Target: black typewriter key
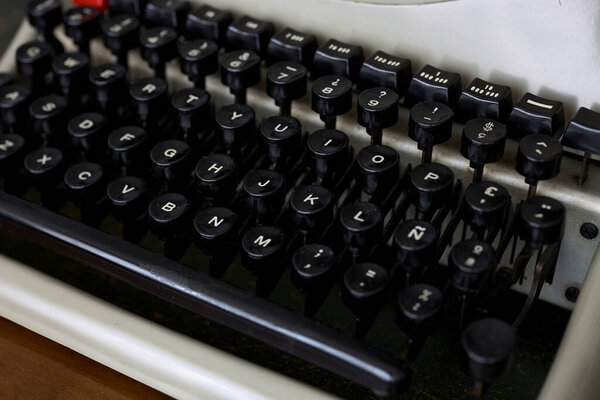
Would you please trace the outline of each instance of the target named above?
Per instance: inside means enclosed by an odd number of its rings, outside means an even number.
[[[489,82],[476,78],[466,86],[461,95],[456,110],[457,121],[464,122],[474,118],[485,118],[492,119],[506,125],[513,106],[512,92],[510,87]]]
[[[271,117],[263,121],[260,127],[260,131],[263,139],[266,143],[268,148],[268,155],[272,162],[277,165],[281,165],[279,161],[284,160],[289,157],[298,155],[302,148],[301,140],[302,130],[301,123],[295,118],[284,115]]]
[[[406,333],[408,337],[409,347],[406,357],[409,360],[414,360],[421,349],[427,337],[436,330],[438,329],[442,321],[442,312],[444,304],[444,298],[442,292],[436,287],[432,285],[424,283],[418,283],[411,286],[398,296],[397,304],[398,324],[401,330]]]
[[[281,115],[290,115],[291,111],[291,105],[292,101],[301,98],[306,94],[307,88],[307,69],[302,65],[295,62],[287,61],[282,61],[274,64],[268,69],[267,76],[267,82],[266,87],[267,95],[275,100],[275,104],[279,107]]]
[[[520,138],[532,134],[542,134],[552,136],[560,135],[563,131],[565,122],[564,107],[562,102],[543,98],[527,92],[517,103],[514,107],[509,118],[507,128],[511,137]]]
[[[548,180],[559,174],[562,155],[562,145],[558,140],[543,134],[533,134],[524,137],[520,140],[518,151],[516,157],[516,169],[521,175],[525,177],[525,182],[530,185],[529,198],[535,194],[537,183],[542,180]]]
[[[107,197],[111,204],[113,213],[122,220],[131,220],[146,213],[147,209],[147,204],[148,186],[144,180],[140,178],[132,176],[122,176],[109,183],[106,190]]]
[[[44,37],[44,40],[52,45],[56,54],[60,53],[64,50],[62,45],[56,38],[53,32],[55,27],[59,25],[62,21],[62,4],[60,0],[35,0],[27,2],[27,12],[29,23],[34,27],[35,27],[39,34]]]
[[[409,128],[409,137],[417,143],[417,148],[422,151],[422,162],[426,163],[431,162],[433,146],[448,141],[452,134],[452,126],[453,112],[449,107],[443,104],[434,102],[422,102],[415,105],[410,111]]]
[[[190,200],[182,194],[176,193],[166,193],[151,201],[148,206],[148,218],[151,231],[157,235],[163,242],[165,256],[176,259],[181,257],[189,244],[190,235],[191,231],[190,227],[189,215],[192,209],[192,204]]]
[[[37,93],[43,92],[46,84],[46,76],[52,69],[52,62],[51,58],[52,48],[48,43],[36,41],[23,44],[16,49],[16,63],[19,72],[29,84],[32,92]]]
[[[396,184],[399,176],[399,166],[400,158],[396,150],[390,147],[382,145],[370,145],[361,149],[358,154],[356,160],[359,174],[359,180],[363,182],[363,191],[368,195],[380,199],[390,192],[391,188]]]
[[[332,274],[335,270],[337,262],[337,257],[333,250],[328,246],[316,243],[312,243],[303,246],[294,252],[292,259],[292,265],[293,269],[292,280],[295,285],[300,288],[307,291],[315,291],[323,288],[323,286],[328,284]]]
[[[229,25],[233,19],[231,12],[215,8],[207,5],[203,5],[189,13],[185,25],[185,36],[190,39],[203,38],[211,40],[222,46],[225,44],[225,36]]]
[[[410,194],[413,203],[420,212],[428,215],[448,202],[452,197],[454,179],[454,175],[451,169],[441,164],[433,163],[427,164],[420,164],[411,171],[410,176]]]
[[[28,103],[31,97],[31,92],[29,88],[25,86],[17,84],[11,84],[0,88],[0,113],[5,131],[14,132],[20,131],[24,132],[27,126],[26,124],[28,115]]]
[[[459,74],[453,72],[445,71],[430,65],[425,65],[422,69],[415,74],[410,84],[405,97],[405,103],[410,106],[420,102],[435,102],[442,103],[452,108],[458,103],[462,88],[461,78]]]
[[[146,24],[149,26],[164,26],[169,27],[180,33],[182,33],[184,29],[187,16],[191,8],[190,2],[181,0],[152,0],[147,3],[144,16]]]
[[[106,147],[106,139],[105,130],[107,122],[103,115],[95,112],[90,112],[77,115],[68,122],[67,126],[67,130],[71,138],[71,142],[74,146],[81,154],[86,155],[88,159],[96,159],[100,162],[104,155],[104,151]]]
[[[112,53],[116,57],[117,63],[125,67],[128,67],[128,52],[139,45],[140,23],[137,17],[130,15],[123,14],[112,17],[101,24],[103,35],[104,44]]]
[[[543,245],[559,242],[563,236],[565,224],[565,215],[566,213],[564,205],[559,201],[549,197],[537,196],[529,199],[521,206],[519,211],[520,219],[519,235],[527,244],[530,249],[540,249]]]
[[[89,74],[89,80],[95,93],[95,98],[101,110],[107,118],[118,117],[119,108],[126,104],[128,97],[126,74],[126,70],[124,66],[117,64],[104,64],[92,69]]]
[[[322,76],[334,74],[343,76],[353,81],[357,78],[360,69],[364,59],[362,47],[342,42],[335,39],[330,39],[318,48],[313,59],[311,70],[312,77],[317,78]]]
[[[218,55],[219,47],[214,41],[206,39],[195,39],[195,40],[180,42],[178,48],[181,71],[186,75],[196,88],[204,89],[205,85],[205,77],[218,71],[219,65]]]
[[[52,66],[55,78],[57,79],[60,93],[76,106],[79,103],[82,95],[86,90],[88,85],[88,79],[90,59],[85,53],[64,53],[54,58]]]
[[[168,88],[167,84],[163,79],[152,77],[150,78],[143,78],[134,82],[129,85],[129,92],[134,102],[135,108],[143,127],[149,126],[157,122],[160,116],[164,116],[165,112],[168,108]]]
[[[229,153],[235,154],[239,153],[240,148],[254,137],[256,128],[255,123],[255,114],[253,109],[247,105],[239,104],[234,104],[223,107],[216,112],[215,118],[217,126],[217,132],[222,143]]]
[[[226,48],[228,51],[242,49],[250,50],[260,55],[261,57],[265,55],[269,41],[274,32],[274,26],[271,22],[260,20],[246,15],[235,21],[229,25],[226,34]]]
[[[395,229],[393,238],[396,251],[396,262],[407,275],[418,277],[423,271],[427,267],[436,263],[438,258],[438,235],[436,227],[426,221],[413,219],[401,222]],[[409,284],[409,278],[405,282]]]
[[[25,139],[20,135],[11,133],[8,133],[0,135],[0,174],[5,177],[7,177],[14,174],[14,169],[18,167],[22,162],[21,152],[23,152],[25,145]]]
[[[345,133],[334,129],[323,129],[310,134],[307,142],[308,146],[309,155],[315,159],[315,168],[318,178],[328,183],[333,173],[343,171],[346,167],[350,152],[349,139]]]
[[[210,95],[202,89],[194,88],[186,88],[178,91],[171,96],[171,103],[176,112],[178,124],[184,134],[185,139],[193,143],[197,138],[197,134],[206,131],[210,122]]]
[[[311,65],[317,46],[317,41],[315,36],[294,30],[288,27],[272,36],[267,47],[267,61],[269,65],[281,61],[287,61],[301,64],[307,67]]]
[[[323,76],[313,82],[312,89],[312,99],[311,106],[313,111],[317,112],[325,123],[325,128],[335,129],[336,117],[349,111],[352,106],[352,81],[340,75]]]
[[[375,87],[363,91],[359,94],[357,102],[357,115],[358,123],[366,128],[367,133],[371,136],[371,144],[381,144],[382,134],[382,130],[390,127],[398,121],[398,105],[399,97],[393,90],[382,87]]]
[[[108,137],[107,143],[113,164],[118,168],[132,172],[138,172],[142,173],[147,171],[148,145],[148,135],[144,129],[136,126],[125,126],[112,131]]]
[[[344,242],[357,254],[364,252],[368,253],[373,250],[373,246],[379,242],[383,232],[383,215],[380,209],[376,205],[365,202],[356,202],[345,205],[341,210],[340,215],[340,220],[342,227]]]
[[[465,191],[464,196],[465,212],[463,217],[466,223],[471,227],[473,231],[481,233],[490,228],[503,225],[505,214],[510,204],[510,196],[507,190],[502,186],[494,182],[480,181],[470,185]]]
[[[192,182],[191,176],[192,168],[192,152],[190,147],[187,143],[177,140],[168,140],[157,143],[151,150],[150,157],[152,163],[153,175],[156,178],[163,184],[167,190],[177,189],[181,190],[188,184]]]
[[[473,182],[480,181],[483,175],[484,164],[496,162],[503,157],[505,144],[507,133],[503,124],[488,118],[476,118],[469,121],[463,129],[461,140],[461,146],[460,151],[463,156],[470,161],[470,167],[474,169]]]
[[[64,177],[64,182],[73,200],[83,204],[97,200],[100,195],[104,193],[104,187],[103,183],[104,173],[102,167],[98,164],[87,162],[83,162],[72,166],[66,170]]]
[[[582,186],[588,176],[590,160],[592,154],[596,155],[600,155],[600,114],[584,107],[580,107],[575,116],[570,122],[562,139],[562,144],[566,147],[584,152],[578,181],[578,185]]]
[[[475,293],[482,289],[486,284],[488,279],[495,270],[497,266],[496,253],[493,247],[484,241],[471,239],[459,242],[453,247],[449,255],[450,281],[455,288],[463,293]]]
[[[379,50],[365,60],[361,67],[358,77],[357,88],[361,91],[369,88],[378,87],[385,87],[393,90],[400,96],[404,95],[412,78],[412,66],[410,60],[394,56]]]
[[[279,278],[282,269],[285,264],[283,260],[285,253],[285,236],[283,232],[278,226],[267,226],[252,227],[244,233],[241,243],[241,257],[243,266],[258,277],[256,290],[259,295],[264,296],[270,292],[274,283]]]
[[[252,170],[248,172],[243,181],[243,190],[245,194],[245,200],[247,208],[252,212],[252,215],[263,221],[267,220],[271,221],[275,220],[284,205],[286,192],[284,176],[275,171],[269,170]]]
[[[111,16],[122,15],[126,15],[135,16],[142,21],[145,12],[145,8],[148,0],[110,0],[109,11]]]
[[[465,329],[462,334],[461,342],[463,354],[463,363],[468,374],[476,381],[475,392],[479,393],[478,398],[482,393],[484,384],[487,384],[500,377],[511,365],[517,346],[518,338],[511,325],[504,321],[493,318],[484,318],[471,323]]]
[[[66,11],[63,15],[63,19],[65,26],[65,34],[72,39],[74,43],[82,53],[89,54],[90,52],[89,44],[91,39],[101,34],[101,28],[100,24],[102,19],[102,13],[97,9],[90,7],[76,7]]]
[[[162,26],[152,28],[148,29],[141,33],[140,37],[141,51],[142,58],[147,61],[149,65],[154,71],[155,76],[159,78],[165,79],[165,64],[169,61],[177,57],[177,34],[175,30],[171,28]]]
[[[222,154],[210,154],[200,158],[195,167],[195,182],[197,191],[211,202],[218,200],[229,201],[235,192],[238,182],[235,161],[229,156]]]
[[[14,79],[12,75],[5,73],[0,73],[0,89],[5,87],[14,83]]]
[[[235,102],[239,104],[246,104],[246,89],[250,87],[254,86],[260,82],[260,57],[255,52],[247,50],[235,50],[223,55],[221,62],[221,82],[225,85],[230,88],[231,94],[235,96]]]
[[[66,123],[68,107],[67,106],[67,100],[63,97],[55,95],[49,95],[37,99],[32,102],[29,108],[30,115],[34,120],[35,125],[34,128],[45,140],[59,142],[63,141],[66,137],[64,130]]]
[[[213,254],[218,247],[219,250],[231,252],[232,248],[224,248],[228,245],[232,247],[235,246],[237,218],[236,214],[228,208],[220,207],[211,207],[203,210],[194,217],[193,224],[197,243],[199,248],[212,250]]]
[[[294,225],[302,232],[306,235],[313,236],[318,236],[322,234],[324,230],[333,221],[333,209],[334,201],[333,194],[327,189],[321,186],[313,185],[305,185],[303,186],[298,186],[294,191],[289,201],[290,207],[294,210],[293,219]]]
[[[371,263],[360,263],[353,265],[345,271],[343,281],[342,295],[341,296],[343,302],[359,319],[355,332],[356,337],[364,337],[379,311],[386,301],[389,279],[389,275],[386,269],[377,264]]]
[[[48,184],[55,183],[57,177],[62,178],[62,173],[61,164],[63,160],[63,153],[58,149],[50,147],[46,147],[34,151],[26,155],[24,159],[24,168],[33,179],[35,183],[44,183]]]

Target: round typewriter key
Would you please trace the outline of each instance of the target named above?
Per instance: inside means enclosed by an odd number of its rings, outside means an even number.
[[[51,58],[52,48],[47,42],[32,41],[21,45],[16,51],[16,61],[18,70],[29,83],[33,93],[39,92],[44,88],[46,76],[52,69],[52,62]]]
[[[563,237],[565,224],[565,207],[561,202],[549,197],[537,196],[528,200],[520,206],[519,213],[521,222],[518,230],[520,238],[526,241],[528,246],[532,249],[538,249],[544,245],[557,242]]]
[[[255,114],[253,109],[247,105],[239,104],[233,104],[220,108],[216,113],[215,119],[216,121],[218,134],[223,145],[231,152],[238,152],[242,145],[249,141],[253,136],[255,132]]]
[[[510,366],[517,344],[517,337],[510,324],[502,320],[491,318],[484,318],[471,323],[466,328],[463,332],[461,342],[465,357],[467,358],[466,367],[467,371],[470,376],[480,382],[490,382],[502,375]]]
[[[187,215],[191,208],[191,203],[189,199],[183,195],[178,193],[166,193],[151,201],[148,207],[148,213],[151,223],[157,233],[167,233],[169,229],[178,227],[185,222]]]
[[[9,133],[0,135],[0,173],[4,174],[12,174],[14,173],[13,169],[20,160],[20,154],[24,147],[25,141],[21,135]]]
[[[196,132],[200,132],[206,129],[210,121],[210,95],[202,89],[194,88],[186,88],[178,91],[171,96],[171,104],[177,113],[178,124],[185,133],[192,131]]]
[[[502,158],[504,150],[507,133],[506,128],[498,122],[488,118],[476,118],[467,122],[463,129],[460,152],[467,159],[476,164],[484,164],[496,162]]]
[[[26,125],[27,115],[28,110],[27,105],[31,95],[31,92],[29,88],[25,86],[17,84],[10,84],[0,88],[0,112],[2,117],[2,121],[9,131],[16,131]]]
[[[332,222],[333,214],[333,194],[327,189],[321,186],[312,185],[298,186],[294,191],[289,201],[291,207],[294,211],[293,220],[297,228],[304,231],[320,234],[322,229]]]
[[[235,50],[225,54],[222,58],[221,63],[221,82],[230,88],[231,93],[236,96],[236,103],[242,104],[246,104],[246,89],[259,83],[261,78],[260,71],[260,67],[261,59],[257,54],[249,50]]]
[[[562,154],[562,145],[558,140],[543,134],[532,134],[522,138],[519,143],[519,146],[516,158],[516,169],[521,175],[525,177],[525,182],[529,184],[537,184],[538,181],[550,179],[559,174]]]
[[[297,154],[301,149],[301,138],[302,130],[300,122],[296,118],[281,115],[268,118],[263,121],[260,127],[260,131],[265,142],[267,143],[269,156],[273,161]]]
[[[394,243],[396,247],[396,260],[405,272],[409,273],[414,270],[421,269],[437,262],[438,251],[437,246],[438,237],[437,230],[432,224],[426,221],[418,220],[407,220],[400,223],[396,228],[394,232]]]
[[[150,158],[152,163],[154,176],[166,184],[171,185],[180,183],[184,184],[188,182],[192,171],[191,157],[192,155],[190,146],[185,142],[177,140],[167,140],[158,143],[150,150]]]
[[[102,23],[101,26],[103,33],[104,44],[116,57],[118,63],[124,67],[127,67],[127,55],[128,51],[138,46],[140,25],[139,21],[135,16],[122,14],[114,16]]]
[[[347,78],[340,75],[328,75],[319,78],[313,82],[312,89],[312,101],[311,106],[313,110],[319,114],[321,118],[326,124],[325,128],[335,128],[335,117],[345,113],[351,109],[352,105],[352,82]]]
[[[219,47],[214,41],[205,39],[197,39],[195,40],[180,42],[178,48],[181,70],[197,88],[204,88],[205,76],[212,74],[218,71],[219,64],[218,55]]]
[[[222,154],[210,154],[200,158],[195,167],[195,181],[197,190],[203,195],[209,199],[221,198],[226,199],[235,192],[237,181],[236,165],[234,160],[229,156]]]
[[[396,150],[390,147],[382,145],[371,145],[361,149],[356,158],[361,180],[365,183],[363,189],[369,196],[379,192],[385,191],[389,192],[390,188],[395,185],[399,175],[399,156]]]
[[[128,214],[137,216],[142,214],[147,211],[145,204],[147,192],[147,184],[143,179],[131,176],[123,176],[112,181],[107,187],[107,197],[112,204],[114,209],[119,211],[122,214]]]
[[[292,257],[293,275],[293,281],[297,286],[311,290],[315,290],[332,274],[337,263],[337,256],[331,248],[322,244],[312,243],[303,246],[296,250]]]
[[[162,26],[157,27],[149,28],[142,32],[140,36],[141,52],[142,58],[147,61],[149,65],[154,71],[156,77],[165,79],[165,64],[169,61],[177,57],[177,34],[175,30],[171,28]]]
[[[119,167],[123,166],[134,165],[142,166],[147,156],[147,148],[146,143],[148,135],[144,129],[136,126],[124,126],[113,131],[108,137],[108,147],[112,155],[113,161]]]
[[[104,134],[104,130],[106,123],[105,117],[98,113],[90,112],[81,114],[71,119],[67,125],[67,130],[75,147],[85,154],[102,157],[106,142]]]
[[[398,310],[402,329],[409,335],[417,330],[425,334],[424,330],[428,331],[436,326],[439,322],[444,301],[443,296],[440,290],[434,286],[427,284],[419,283],[409,287],[406,291],[398,296]]]
[[[315,159],[316,165],[316,170],[318,174],[323,175],[346,169],[349,156],[349,139],[347,135],[340,131],[332,129],[323,129],[310,134],[307,143],[310,156]]]
[[[371,263],[359,263],[348,268],[344,274],[344,283],[342,293],[342,300],[355,314],[360,315],[366,313],[375,313],[382,306],[385,299],[385,293],[389,279],[389,275],[386,269],[377,264]]]
[[[77,101],[80,96],[84,93],[88,84],[88,79],[90,59],[85,53],[64,53],[54,58],[52,66],[54,75],[57,79],[61,93],[71,101]]]
[[[427,213],[431,212],[445,204],[452,198],[452,194],[454,178],[453,172],[447,167],[441,164],[432,163],[421,164],[414,168],[410,175],[411,186],[410,191],[412,197],[412,201],[420,212]]]
[[[152,78],[142,78],[130,84],[129,88],[129,92],[134,101],[137,113],[143,125],[147,125],[160,119],[159,117],[165,115],[165,112],[168,108],[168,87],[166,82],[162,79],[154,77]]]
[[[105,192],[103,183],[104,173],[102,167],[98,164],[88,162],[84,162],[72,166],[65,171],[64,180],[65,185],[69,190],[73,200],[77,202],[82,202],[84,203],[95,200]]]
[[[486,242],[478,240],[465,240],[456,244],[452,249],[449,256],[450,274],[450,280],[454,287],[460,291],[469,293],[479,291],[485,283],[487,278],[495,271],[497,265],[496,254],[495,250]]]
[[[393,90],[383,87],[377,87],[364,90],[359,95],[357,101],[357,117],[358,123],[366,128],[368,134],[371,135],[373,144],[381,144],[381,140],[382,130],[395,124],[398,120],[398,105],[399,97]]]
[[[49,95],[37,99],[32,102],[29,108],[30,114],[37,124],[37,128],[45,139],[55,139],[60,142],[63,138],[66,121],[67,107],[67,102],[65,98],[57,95]]]
[[[477,229],[484,229],[495,225],[502,222],[506,208],[510,205],[510,196],[507,190],[502,186],[493,182],[481,181],[472,184],[466,189],[464,194],[465,204],[465,210],[464,219],[468,224]]]
[[[350,246],[359,249],[368,249],[379,241],[383,232],[383,216],[381,210],[373,204],[364,202],[354,202],[343,207],[340,213],[340,220],[342,225],[344,241]]]
[[[67,36],[71,38],[78,47],[80,52],[89,54],[89,43],[92,38],[101,34],[100,22],[102,19],[102,13],[97,9],[90,7],[76,7],[66,11],[63,15],[63,21],[65,25],[65,32]]]
[[[244,234],[241,242],[242,248],[242,264],[253,273],[257,275],[265,275],[281,267],[281,261],[285,248],[285,237],[283,232],[280,228],[273,226],[260,226],[251,228]]]
[[[287,61],[282,61],[272,65],[268,70],[267,75],[267,83],[266,87],[267,95],[275,100],[275,104],[279,106],[283,115],[289,115],[291,108],[291,102],[304,96],[307,90],[307,69],[302,65],[295,62]]]
[[[35,0],[27,2],[28,17],[30,24],[36,28],[41,34],[45,34],[53,29],[62,22],[62,5],[60,0]]]
[[[128,101],[128,96],[126,76],[126,68],[118,64],[104,64],[92,69],[89,74],[89,80],[95,92],[95,96],[105,115],[109,118],[118,116],[117,109]]]
[[[279,213],[285,202],[285,183],[284,176],[275,171],[269,170],[250,170],[243,181],[243,189],[246,196],[246,202],[248,209],[252,210],[257,216],[264,217],[270,216],[273,220]]]
[[[50,147],[46,147],[34,151],[26,155],[24,162],[24,167],[29,174],[36,176],[46,176],[57,170],[63,159],[63,153],[58,149]]]
[[[221,242],[228,237],[232,240],[232,236],[235,236],[235,228],[237,220],[236,214],[228,208],[220,207],[211,207],[201,211],[194,219],[194,229],[201,240],[208,244],[213,245],[218,242]]]
[[[431,153],[434,145],[446,142],[452,136],[452,129],[453,111],[447,106],[443,104],[435,102],[420,102],[413,107],[410,112],[409,127],[409,137],[416,142],[418,149],[423,152],[422,162],[427,163],[431,162]]]

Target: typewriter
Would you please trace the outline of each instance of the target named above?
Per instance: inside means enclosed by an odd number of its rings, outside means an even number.
[[[381,1],[213,1],[141,0],[81,1],[33,0],[23,5],[26,17],[0,63],[0,253],[0,315],[177,398],[391,398],[590,399],[599,397],[598,293],[600,260],[596,255],[600,217],[600,115],[595,96],[597,78],[594,22],[600,6],[573,2]]]

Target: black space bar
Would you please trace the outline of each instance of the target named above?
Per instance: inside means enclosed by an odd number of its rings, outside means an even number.
[[[0,191],[0,228],[63,253],[70,257],[100,270],[132,285],[284,351],[367,387],[384,396],[394,394],[407,379],[405,369],[396,361],[377,352],[363,343],[256,296],[126,241]]]

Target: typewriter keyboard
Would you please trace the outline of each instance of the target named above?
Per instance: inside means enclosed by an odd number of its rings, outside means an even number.
[[[140,314],[345,397],[389,396],[459,398],[489,394],[495,398],[534,398],[548,370],[597,244],[600,211],[584,204],[598,204],[600,175],[594,156],[600,155],[600,115],[583,107],[569,123],[562,102],[526,93],[513,105],[512,88],[478,78],[464,83],[460,74],[429,65],[414,70],[410,60],[378,50],[368,55],[359,44],[321,38],[249,16],[242,16],[207,5],[196,8],[184,1],[111,1],[109,11],[80,6],[64,10],[58,0],[32,0],[27,5],[30,41],[20,43],[14,55],[16,69],[0,75],[0,220],[2,252],[13,256],[29,242],[50,250],[65,263],[58,269],[24,255],[30,264]],[[255,353],[225,343],[228,337],[254,342]],[[197,328],[197,318],[206,318],[208,329]]]

